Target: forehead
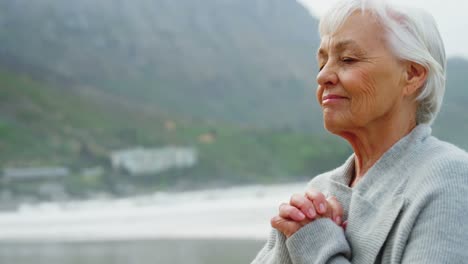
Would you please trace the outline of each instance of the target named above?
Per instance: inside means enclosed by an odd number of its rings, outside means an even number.
[[[323,53],[328,53],[330,49],[337,50],[361,49],[367,51],[371,51],[377,49],[381,49],[386,46],[384,41],[385,33],[384,29],[374,16],[368,13],[356,12],[347,18],[341,27],[335,32],[322,36],[319,51],[319,55]]]

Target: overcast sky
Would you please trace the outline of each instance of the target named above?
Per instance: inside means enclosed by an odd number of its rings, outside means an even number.
[[[463,56],[468,59],[468,1],[462,0],[410,0],[388,0],[391,2],[423,8],[430,12],[435,18],[438,24],[449,56]],[[336,0],[297,0],[304,4],[315,16],[319,16],[325,12]]]

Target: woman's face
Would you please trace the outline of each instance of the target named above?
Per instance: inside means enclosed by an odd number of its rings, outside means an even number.
[[[397,112],[403,98],[403,84],[402,80],[405,69],[404,65],[392,54],[384,39],[384,30],[371,15],[358,12],[349,17],[338,31],[330,35],[323,36],[318,54],[318,60],[320,71],[317,77],[318,86],[317,93],[317,98],[322,108],[325,126],[331,133],[341,133],[351,130],[366,127],[391,118]]]

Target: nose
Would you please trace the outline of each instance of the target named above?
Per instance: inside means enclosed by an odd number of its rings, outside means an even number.
[[[328,87],[336,85],[338,82],[338,77],[336,72],[331,65],[325,65],[319,73],[318,72],[317,78],[317,82],[320,86],[324,87]]]

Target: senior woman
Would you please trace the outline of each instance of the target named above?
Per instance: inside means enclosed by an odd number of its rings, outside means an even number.
[[[252,263],[439,263],[468,263],[468,197],[468,154],[453,145],[440,141],[431,135],[431,125],[439,111],[444,93],[446,60],[443,43],[434,20],[430,15],[420,10],[392,6],[384,1],[346,0],[337,4],[320,20],[321,43],[318,53],[319,66],[317,98],[322,108],[325,128],[330,132],[346,139],[355,152],[341,167],[313,178],[304,194],[293,195],[289,203],[280,205],[279,214],[271,219],[272,231],[270,238]]]

